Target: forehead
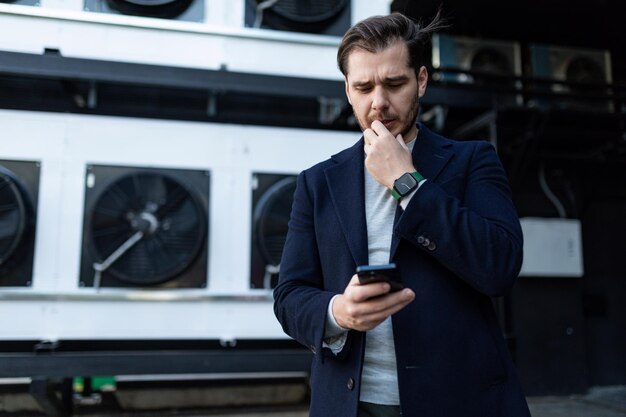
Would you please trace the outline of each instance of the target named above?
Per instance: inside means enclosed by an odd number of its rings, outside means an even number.
[[[363,81],[374,78],[385,78],[413,73],[412,69],[409,65],[409,59],[407,47],[402,41],[396,41],[383,50],[373,53],[360,48],[356,48],[348,55],[347,62],[347,76],[350,80],[359,81]]]

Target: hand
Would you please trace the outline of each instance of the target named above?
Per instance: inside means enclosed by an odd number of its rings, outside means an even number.
[[[400,291],[390,293],[390,285],[384,282],[380,282],[361,285],[356,273],[351,279],[344,293],[335,298],[332,308],[333,317],[341,327],[362,331],[370,330],[382,322],[388,317],[400,310],[414,300],[416,294],[410,289],[406,288]]]
[[[376,181],[388,188],[391,189],[395,180],[405,173],[415,171],[412,161],[411,152],[405,144],[401,133],[394,138],[382,122],[376,120],[372,123],[371,128],[364,131],[365,151],[366,155],[365,166],[368,171]]]

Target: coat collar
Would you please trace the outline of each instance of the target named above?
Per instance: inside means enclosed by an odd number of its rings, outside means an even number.
[[[345,236],[356,265],[366,265],[368,261],[368,250],[367,231],[365,211],[364,168],[364,141],[362,137],[355,145],[331,157],[334,164],[326,169],[325,173],[332,201],[343,232]],[[422,124],[418,123],[419,132],[412,153],[413,163],[417,170],[426,178],[435,182],[438,176],[452,155],[451,146],[451,141],[436,134]],[[391,255],[395,252],[399,240],[393,237]]]

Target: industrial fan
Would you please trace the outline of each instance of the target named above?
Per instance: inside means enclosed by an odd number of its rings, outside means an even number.
[[[193,0],[107,0],[107,4],[113,9],[118,11],[124,14],[149,17],[172,18],[178,17],[180,15],[189,7]]]
[[[35,211],[39,169],[38,165],[34,162],[0,161],[0,286],[29,286],[32,282],[33,256],[36,219]],[[19,178],[21,173],[25,174],[24,179]]]
[[[296,176],[265,174],[256,174],[254,177],[252,233],[252,254],[251,281],[252,287],[269,289],[274,287],[277,281],[281,258],[286,238],[288,226],[296,183]]]
[[[130,169],[111,180],[115,167],[91,167],[87,179],[87,186],[92,192],[86,199],[83,235],[83,260],[81,264],[81,284],[85,286],[102,287],[156,287],[178,288],[201,287],[206,286],[207,216],[209,179],[207,173],[198,171]],[[106,183],[94,192],[93,185],[99,181]]]
[[[84,0],[84,9],[88,11],[109,14],[119,14],[144,17],[156,18],[185,21],[200,22],[204,21],[204,6],[205,2],[202,0]]]
[[[466,83],[505,87],[509,88],[514,86],[512,78],[521,74],[521,62],[519,45],[513,42],[485,39],[479,39],[441,34],[436,34],[433,38],[432,60],[434,68],[462,70],[468,71],[455,74],[445,73],[438,75],[443,79]],[[492,76],[499,76],[499,79]]]
[[[544,80],[552,80],[552,84],[543,83],[535,88],[536,91],[551,91],[557,94],[552,97],[546,97],[534,100],[537,104],[566,109],[593,111],[613,111],[613,104],[610,98],[610,91],[606,86],[612,83],[611,64],[610,54],[608,50],[597,50],[549,45],[531,44],[529,48],[529,69],[532,76]]]
[[[350,27],[350,0],[247,0],[246,15],[246,25],[253,27],[261,27],[289,31],[326,34],[340,36]]]

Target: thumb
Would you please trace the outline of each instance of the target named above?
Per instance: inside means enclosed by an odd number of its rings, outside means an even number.
[[[357,274],[354,274],[351,279],[348,285],[349,286],[356,286],[360,285],[359,279]]]

